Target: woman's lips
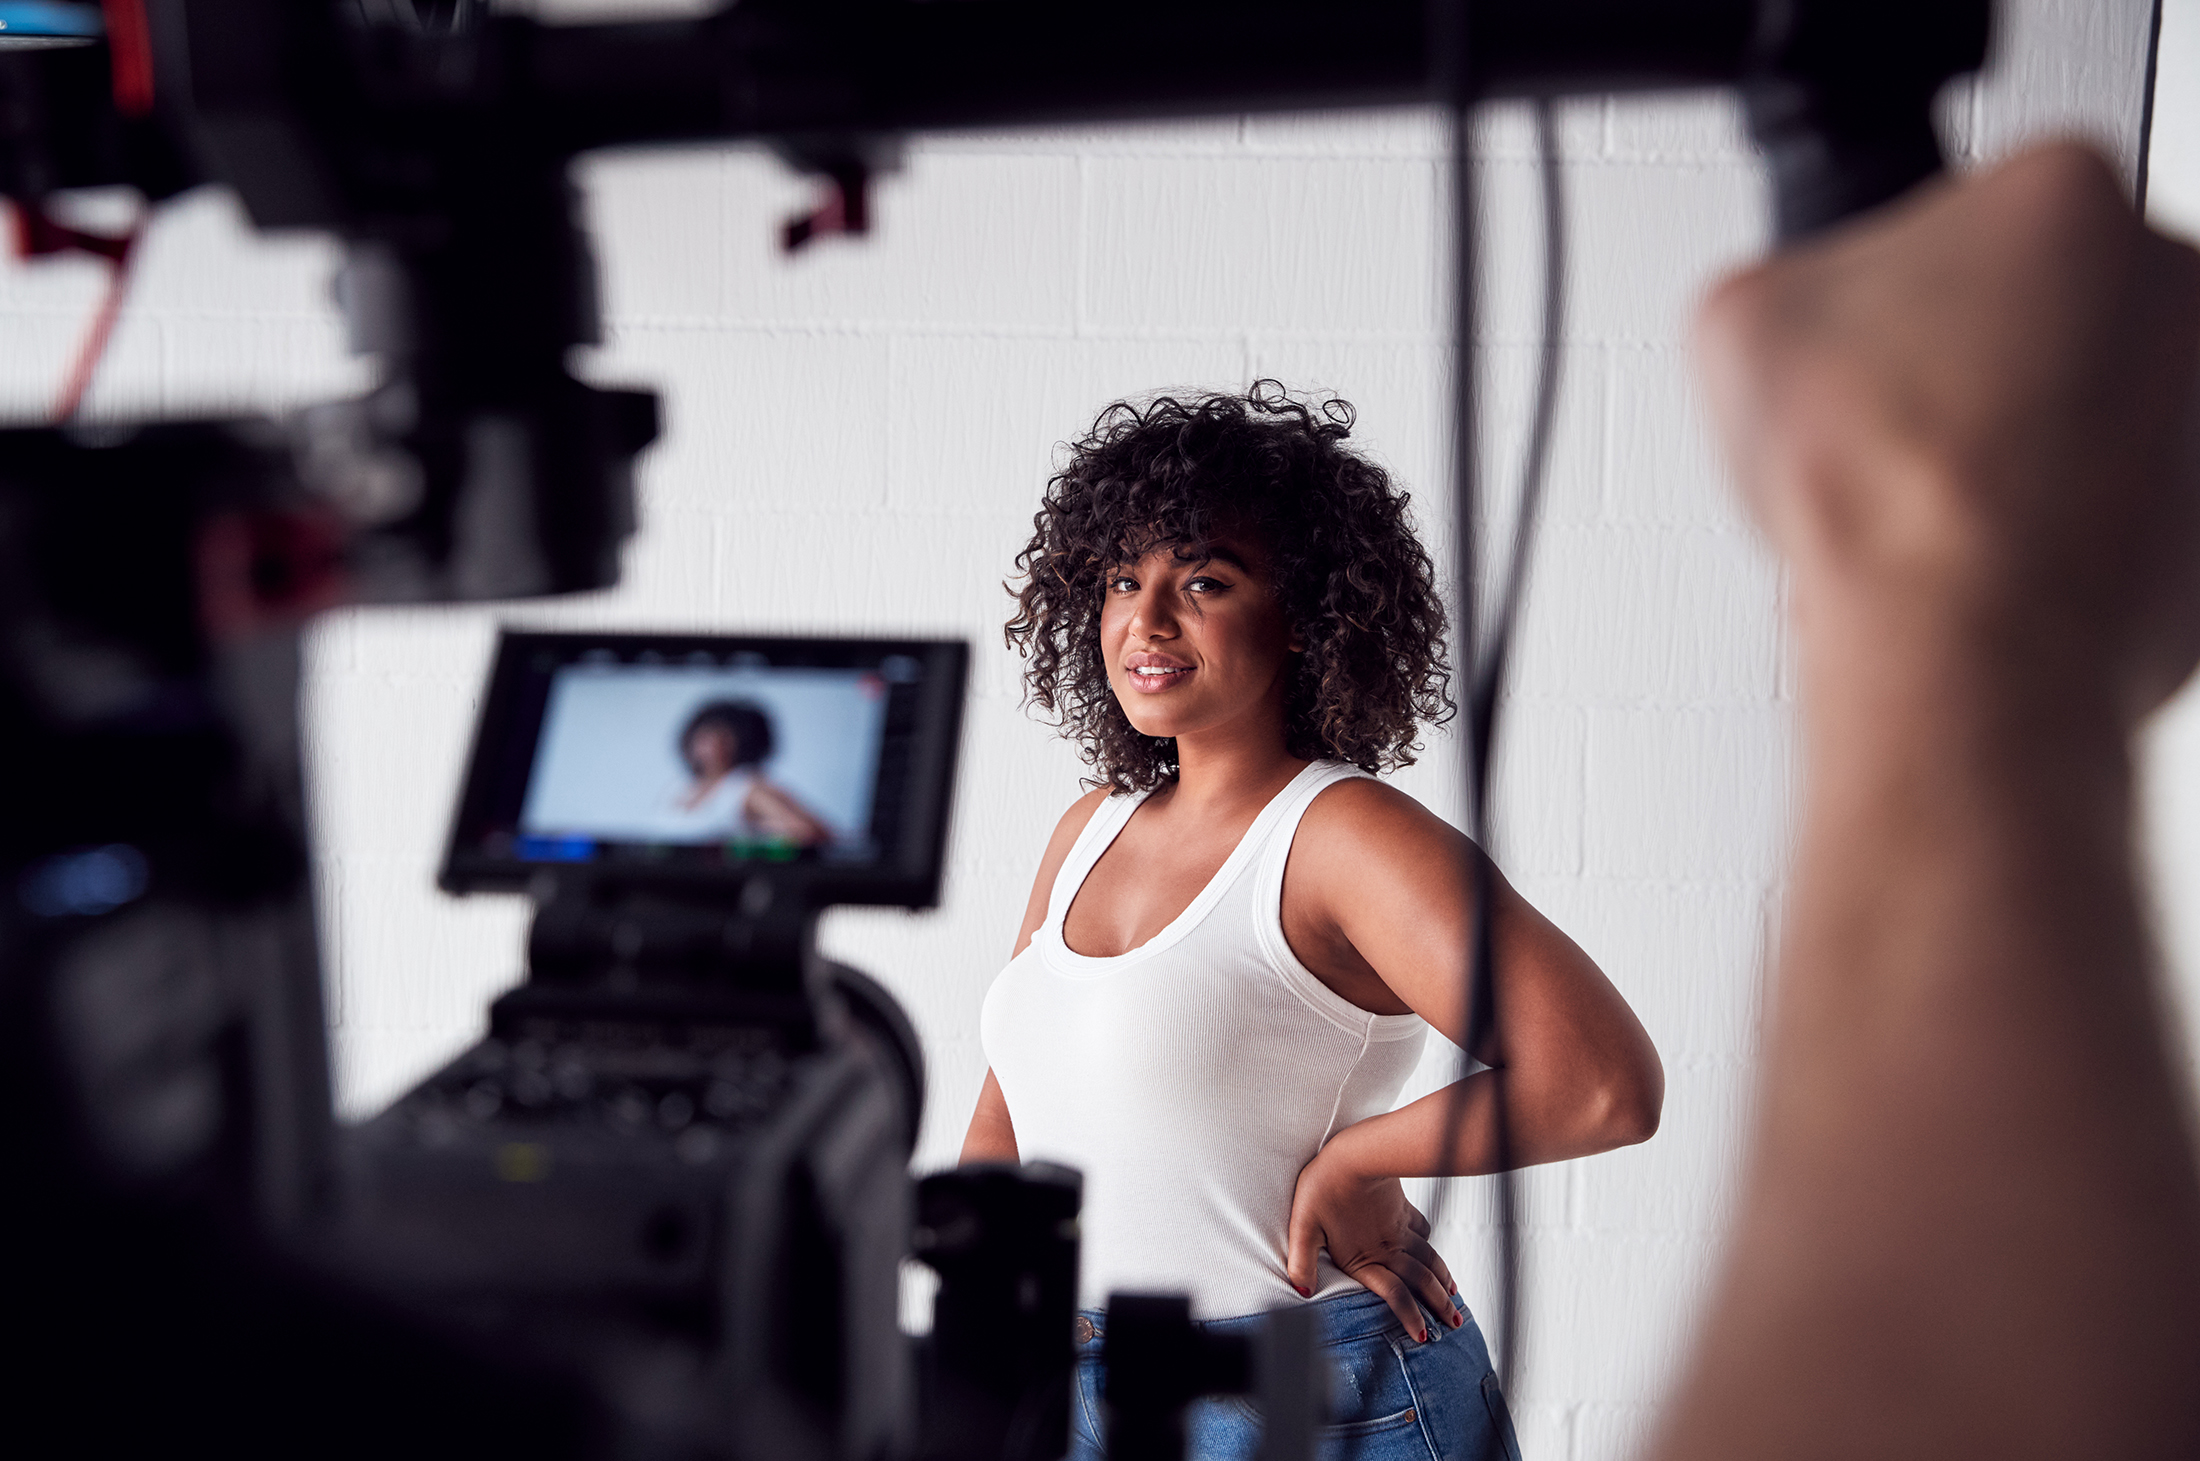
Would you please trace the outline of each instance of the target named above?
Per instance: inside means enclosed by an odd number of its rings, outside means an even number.
[[[1134,688],[1146,694],[1164,693],[1179,686],[1187,680],[1192,671],[1190,666],[1151,664],[1129,668],[1128,679]]]

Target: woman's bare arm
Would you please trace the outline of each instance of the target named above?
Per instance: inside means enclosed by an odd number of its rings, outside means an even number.
[[[753,785],[745,801],[744,812],[752,822],[766,827],[773,833],[791,838],[802,846],[818,846],[833,839],[831,829],[785,789],[761,780]]]
[[[1456,1044],[1467,1044],[1470,1002],[1464,956],[1471,935],[1470,859],[1477,855],[1466,838],[1400,791],[1357,779],[1333,787],[1314,802],[1294,844],[1284,889],[1284,931],[1302,960],[1347,998],[1370,1010],[1419,1013]],[[1591,959],[1492,870],[1497,1023],[1474,1054],[1504,1073],[1509,1164],[1518,1166],[1576,1157],[1647,1139],[1656,1129],[1663,1100],[1663,1066],[1637,1018]],[[1494,1071],[1481,1071],[1400,1109],[1356,1123],[1336,1134],[1299,1175],[1289,1226],[1287,1268],[1303,1291],[1314,1283],[1316,1249],[1387,1301],[1410,1333],[1425,1338],[1418,1309],[1452,1318],[1450,1274],[1428,1242],[1428,1224],[1404,1198],[1400,1177],[1486,1173],[1500,1167]]]
[[[1013,946],[1011,958],[1021,954],[1044,921],[1054,881],[1075,842],[1108,792],[1103,787],[1083,795],[1064,813],[1051,836],[1029,894],[1024,919]],[[1020,1158],[1008,1106],[994,1074],[989,1068],[961,1151],[960,1162],[1016,1162]]]
[[[1470,841],[1411,798],[1378,782],[1343,782],[1314,803],[1293,851],[1286,884],[1286,929],[1302,959],[1371,1009],[1385,991],[1456,1044],[1466,1044],[1470,1002],[1463,952],[1471,936]],[[1480,1061],[1504,1069],[1512,1165],[1522,1166],[1582,1156],[1647,1139],[1657,1128],[1663,1097],[1663,1067],[1646,1032],[1616,989],[1583,950],[1515,892],[1493,867],[1495,983],[1498,1026],[1474,1053]],[[1472,1175],[1497,1169],[1492,1074],[1484,1072],[1390,1114],[1357,1124],[1331,1143],[1364,1176]],[[1455,1102],[1464,1102],[1457,1144],[1443,1149]]]
[[[983,1162],[1017,1163],[1020,1157],[1012,1121],[997,1080],[989,1068],[958,1159],[961,1165]]]

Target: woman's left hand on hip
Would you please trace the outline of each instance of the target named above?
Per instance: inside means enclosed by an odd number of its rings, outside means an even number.
[[[1446,1264],[1429,1242],[1430,1223],[1406,1198],[1399,1178],[1366,1176],[1352,1171],[1327,1148],[1303,1168],[1297,1182],[1288,1226],[1286,1271],[1302,1296],[1311,1296],[1317,1283],[1316,1250],[1326,1247],[1335,1266],[1384,1299],[1408,1332],[1424,1343],[1428,1337],[1423,1308],[1457,1328],[1463,1321],[1451,1298],[1457,1290]]]

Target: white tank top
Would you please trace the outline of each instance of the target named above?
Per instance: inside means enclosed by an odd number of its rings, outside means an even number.
[[[1257,1313],[1295,1295],[1285,1269],[1287,1217],[1299,1171],[1338,1129],[1390,1109],[1421,1052],[1426,1026],[1419,1016],[1369,1014],[1330,990],[1291,952],[1281,926],[1281,890],[1293,836],[1308,806],[1328,785],[1363,774],[1337,762],[1309,765],[1263,809],[1215,876],[1178,918],[1142,946],[1113,958],[1078,955],[1062,939],[1064,917],[1086,877],[1145,796],[1110,796],[1096,810],[1055,879],[1044,923],[988,990],[980,1022],[984,1051],[1006,1099],[1022,1159],[1064,1162],[1084,1172],[1081,1303],[1097,1309],[1115,1289],[1187,1292],[1196,1318]],[[1323,1254],[1317,1296],[1358,1290]]]

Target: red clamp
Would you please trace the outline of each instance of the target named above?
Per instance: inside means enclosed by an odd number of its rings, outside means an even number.
[[[17,202],[10,211],[13,222],[12,238],[15,255],[20,258],[43,257],[75,250],[103,258],[119,267],[125,263],[137,239],[138,230],[134,229],[122,235],[109,235],[90,233],[55,221],[40,204]]]
[[[833,235],[865,236],[869,229],[869,170],[858,165],[836,167],[826,174],[828,193],[819,206],[809,213],[786,221],[782,231],[783,252],[794,253],[818,237]]]
[[[131,255],[142,231],[142,221],[122,235],[95,234],[55,221],[40,203],[19,203],[8,211],[13,219],[12,238],[17,257],[34,258],[77,250],[106,260],[111,268],[108,287],[58,394],[52,417],[57,424],[71,419],[81,403],[116,322],[126,290]]]
[[[118,112],[127,117],[143,117],[151,112],[154,101],[154,71],[149,28],[141,0],[102,0],[102,11],[109,52],[112,93]]]

